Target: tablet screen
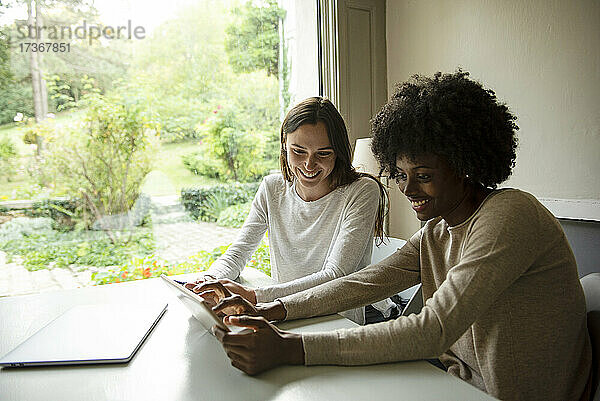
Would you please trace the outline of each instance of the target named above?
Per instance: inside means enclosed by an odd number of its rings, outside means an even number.
[[[173,289],[177,297],[187,308],[192,314],[206,329],[210,331],[211,327],[215,325],[226,331],[231,331],[215,313],[209,305],[199,296],[186,288],[182,285],[177,283],[170,278],[163,274],[160,276],[167,285],[172,289]]]

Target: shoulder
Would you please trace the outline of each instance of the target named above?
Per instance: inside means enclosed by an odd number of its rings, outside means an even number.
[[[379,185],[374,179],[367,177],[360,177],[360,178],[351,183],[346,185],[342,187],[342,191],[348,195],[346,196],[362,195],[366,195],[370,197],[379,197]]]
[[[274,192],[278,192],[285,188],[291,184],[284,179],[282,173],[274,173],[276,174],[271,174],[263,178],[261,186],[265,190],[270,193]]]
[[[489,195],[471,221],[472,232],[486,232],[493,236],[500,235],[504,236],[509,235],[516,238],[523,238],[525,243],[531,244],[550,235],[559,234],[562,230],[556,218],[531,194],[517,189],[508,188],[495,191]]]
[[[527,218],[536,215],[541,211],[546,210],[543,206],[532,194],[513,188],[507,188],[494,191],[484,201],[480,208],[480,214],[487,214],[498,217],[503,216],[509,216],[512,218]]]

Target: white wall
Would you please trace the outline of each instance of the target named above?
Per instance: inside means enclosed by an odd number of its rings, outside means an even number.
[[[518,117],[520,143],[516,168],[506,185],[520,188],[544,198],[600,200],[600,1],[596,0],[451,0],[388,0],[386,4],[388,86],[390,95],[396,82],[402,82],[415,73],[432,74],[437,71],[452,72],[459,66],[496,93]],[[412,221],[409,230],[415,227]]]

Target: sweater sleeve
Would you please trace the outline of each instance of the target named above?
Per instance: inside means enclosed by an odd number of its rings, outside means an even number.
[[[327,364],[357,365],[437,357],[447,350],[497,299],[532,263],[536,254],[536,234],[539,228],[538,219],[531,213],[532,205],[527,200],[519,199],[514,202],[499,202],[499,207],[478,216],[466,241],[460,261],[449,269],[445,280],[425,305],[418,315],[403,316],[391,321],[350,329],[321,333],[303,333],[306,365]],[[283,304],[293,311],[299,307],[284,297]],[[396,255],[382,262],[382,265],[398,262]],[[372,268],[358,273],[379,275]],[[363,276],[359,279],[373,283],[373,279]],[[348,281],[360,278],[349,276]],[[433,259],[431,254],[422,257]],[[390,267],[380,266],[389,271]]]
[[[342,220],[332,248],[321,269],[314,273],[291,281],[257,289],[256,294],[258,302],[266,302],[301,291],[349,274],[357,270],[367,248],[372,246],[375,217],[380,197],[378,184],[372,179],[366,178],[356,183],[360,184],[351,191],[346,201]]]
[[[265,180],[263,180],[252,203],[250,211],[235,241],[222,256],[217,259],[210,267],[206,273],[212,275],[217,278],[228,278],[233,280],[238,278],[245,265],[257,248],[267,229],[268,225],[267,192],[267,185]]]
[[[287,312],[286,319],[287,320],[330,314],[369,304],[395,294],[420,282],[419,257],[419,246],[421,231],[419,231],[400,249],[390,256],[378,263],[366,267],[352,274],[335,279],[299,293],[280,298]]]

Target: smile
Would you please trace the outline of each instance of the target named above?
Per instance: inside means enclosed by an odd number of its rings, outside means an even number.
[[[303,176],[308,179],[311,179],[315,177],[320,174],[321,170],[318,171],[311,174],[303,171],[299,169],[298,169]]]
[[[423,205],[427,203],[430,200],[421,200],[419,201],[411,201],[411,203],[413,206],[414,207],[418,207]]]
[[[429,201],[429,199],[426,199],[422,200],[412,200],[410,201],[413,209],[414,210],[417,212],[421,212],[426,208]]]

